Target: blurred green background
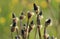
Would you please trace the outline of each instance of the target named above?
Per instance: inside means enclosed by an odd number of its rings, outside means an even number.
[[[22,11],[27,12],[27,11],[33,11],[33,3],[36,3],[37,5],[40,6],[41,9],[43,10],[43,16],[45,17],[41,20],[41,24],[44,26],[44,23],[47,17],[48,18],[48,17],[52,19],[52,22],[53,23],[52,26],[48,27],[47,29],[50,36],[53,36],[53,35],[58,38],[57,39],[60,39],[60,7],[59,6],[60,5],[60,0],[51,0],[50,5],[51,6],[51,9],[48,8],[48,5],[47,5],[46,0],[0,0],[0,39],[11,39],[10,25],[12,23],[12,18],[11,18],[12,16],[11,16],[12,12],[14,12],[18,18],[20,14]],[[34,32],[36,32],[34,31],[35,29],[30,33],[30,39],[33,39],[34,38]],[[41,32],[43,36],[43,28],[41,29]],[[37,39],[38,39],[38,36],[37,36]],[[36,16],[33,17],[35,19],[34,17]],[[51,11],[53,11],[51,12]],[[54,12],[52,13],[52,12]],[[24,23],[26,23],[24,22]]]

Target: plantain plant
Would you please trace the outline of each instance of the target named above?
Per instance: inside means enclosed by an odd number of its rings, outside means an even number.
[[[41,28],[41,20],[43,18],[43,13],[42,13],[42,10],[40,10],[39,6],[37,6],[35,3],[33,4],[34,12],[30,11],[27,12],[27,15],[25,15],[25,13],[23,11],[20,16],[19,19],[20,21],[19,21],[20,23],[19,22],[20,26],[18,28],[17,23],[18,22],[16,17],[14,13],[12,13],[11,37],[12,37],[12,39],[14,38],[12,33],[14,33],[14,31],[17,32],[16,36],[15,36],[15,39],[29,39],[30,33],[36,27],[36,30],[35,30],[35,36],[34,36],[34,39],[36,39],[36,35],[38,30],[39,39],[42,39],[41,29],[40,28]],[[44,39],[54,39],[53,36],[51,37],[49,36],[49,34],[47,33],[47,27],[50,25],[52,21],[51,18],[47,19],[45,22],[44,31],[43,33],[45,34],[43,36]],[[33,17],[33,15],[36,15],[36,24],[34,24],[34,21],[32,17]],[[22,22],[24,22],[23,19],[27,18],[27,23],[26,23],[23,25],[23,23]],[[30,22],[30,18],[32,18],[32,21]],[[48,3],[48,0],[47,0],[47,3]],[[18,29],[19,28],[19,29]]]

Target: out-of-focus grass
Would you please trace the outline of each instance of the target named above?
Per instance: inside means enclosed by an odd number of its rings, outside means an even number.
[[[50,11],[47,7],[47,5],[45,1],[46,0],[0,0],[0,39],[11,39],[11,35],[9,34],[11,33],[10,30],[10,24],[12,23],[11,20],[11,15],[13,11],[17,16],[18,18],[20,14],[22,11],[28,12],[27,11],[31,10],[29,11],[33,11],[33,3],[35,3],[40,6],[41,6],[41,8],[43,11],[43,15],[44,17],[41,21],[41,22],[44,28],[44,25],[45,19],[49,17],[52,18],[53,22],[53,25],[52,26],[47,28],[48,32],[50,35],[51,36],[55,35],[53,36],[57,37],[58,35],[58,39],[60,38],[60,36],[59,38],[60,34],[59,31],[60,33],[59,29],[60,29],[58,22],[60,21],[58,21],[59,17],[58,19],[59,15],[58,17],[59,13],[58,15],[59,11],[59,6],[58,8],[59,4],[59,2],[58,4],[59,0],[55,1],[57,0],[51,0],[51,3],[50,4],[52,8],[54,17],[51,16],[51,12]],[[35,28],[30,34],[30,39],[33,39],[34,38]],[[41,30],[41,31],[43,37],[43,27]],[[35,16],[33,17],[34,19],[35,20]],[[37,38],[38,39],[38,35]],[[25,23],[25,22],[24,21],[24,23]],[[35,23],[36,23],[37,22],[35,22]]]

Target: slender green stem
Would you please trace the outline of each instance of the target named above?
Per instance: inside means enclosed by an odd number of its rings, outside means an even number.
[[[36,39],[36,34],[37,34],[37,26],[36,25],[35,36],[34,39]],[[36,22],[37,22],[37,17],[36,17]],[[37,15],[38,16],[38,15]]]
[[[36,26],[35,35],[34,39],[36,39],[37,28]]]
[[[40,22],[39,15],[37,15],[37,30],[38,28],[39,39],[43,39],[41,37],[40,25]]]
[[[40,26],[38,26],[38,29],[39,39],[43,39],[41,37]]]
[[[46,32],[46,27],[44,27],[44,39],[46,39],[46,34],[45,36]]]
[[[13,39],[13,35],[11,31],[11,39]]]
[[[19,29],[16,29],[17,37],[19,35],[18,30]]]
[[[28,33],[27,39],[29,39],[29,32],[28,34],[29,29],[28,29],[27,33]],[[27,27],[29,24],[29,20],[28,18]]]

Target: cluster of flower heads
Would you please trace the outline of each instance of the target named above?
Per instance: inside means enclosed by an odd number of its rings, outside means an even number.
[[[15,14],[16,13],[12,13],[12,19],[11,32],[15,32],[13,31],[17,32],[17,36],[14,38],[17,39],[29,39],[29,34],[31,31],[32,30],[37,26],[37,27],[39,34],[40,39],[42,39],[41,34],[41,30],[40,32],[41,25],[40,21],[43,17],[42,10],[39,10],[39,8],[35,3],[33,4],[34,12],[28,11],[27,13],[27,17],[24,12],[22,12],[19,18],[20,22],[20,26],[18,27],[17,25],[18,19]],[[44,31],[44,39],[56,39],[53,37],[50,38],[46,31],[48,30],[45,28],[49,27],[47,26],[50,25],[52,21],[51,20],[49,17],[45,22]],[[36,21],[37,25],[34,24],[34,20],[31,21],[29,25],[29,20],[35,13],[37,17],[36,16]],[[24,18],[28,17],[26,18],[28,18],[27,23],[26,23],[23,25],[22,23]],[[18,30],[18,28],[19,28],[19,29]],[[23,38],[21,38],[21,37],[22,37]],[[13,38],[12,37],[12,39],[13,39]]]

